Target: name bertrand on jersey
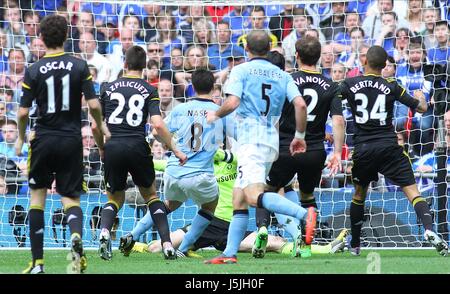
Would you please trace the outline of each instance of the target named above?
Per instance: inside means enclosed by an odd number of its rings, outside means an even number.
[[[367,88],[368,87],[372,88],[376,88],[380,90],[382,92],[387,95],[391,92],[390,88],[386,85],[382,83],[378,83],[376,80],[374,84],[372,80],[362,80],[364,81],[360,81],[352,87],[349,89],[354,93],[355,93],[363,88]]]
[[[67,64],[63,61],[54,61],[52,62],[48,62],[44,65],[39,68],[39,69],[42,74],[46,74],[49,71],[53,70],[64,69],[70,71],[72,70],[73,64],[72,62],[67,62]]]
[[[331,85],[325,80],[322,77],[318,76],[316,76],[308,75],[304,78],[300,76],[294,79],[295,84],[298,86],[299,86],[306,83],[313,83],[318,85],[324,89],[324,90],[328,90],[329,89]]]
[[[114,91],[119,88],[133,88],[139,91],[143,98],[146,99],[150,94],[147,88],[139,81],[135,81],[124,80],[110,84],[109,89],[105,91],[107,95],[109,95]]]

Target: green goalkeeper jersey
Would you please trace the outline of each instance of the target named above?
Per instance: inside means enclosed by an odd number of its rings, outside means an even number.
[[[215,217],[231,223],[233,211],[232,200],[232,193],[235,180],[237,176],[237,158],[229,151],[225,151],[221,149],[218,149],[214,157],[214,172],[219,188],[219,197],[218,204],[215,211]],[[153,160],[154,164],[155,170],[160,171],[164,171],[167,164],[167,160]]]

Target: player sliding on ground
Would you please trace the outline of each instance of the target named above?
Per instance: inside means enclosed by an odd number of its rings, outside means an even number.
[[[126,51],[125,58],[125,75],[105,86],[101,95],[101,100],[105,116],[105,121],[111,132],[111,139],[105,143],[104,157],[105,177],[108,201],[103,207],[101,215],[101,231],[99,239],[99,253],[101,258],[109,261],[112,257],[110,232],[117,214],[124,202],[127,177],[129,172],[134,182],[147,204],[153,220],[157,227],[160,235],[165,259],[176,259],[175,251],[171,243],[168,222],[164,203],[157,196],[155,186],[155,173],[150,148],[145,138],[146,134],[145,127],[148,119],[164,144],[171,150],[176,158],[177,164],[185,164],[187,157],[172,142],[172,137],[165,125],[160,113],[157,89],[150,85],[141,78],[143,70],[146,66],[146,53],[140,46],[133,46]]]
[[[197,241],[190,248],[187,253],[188,257],[198,256],[192,251],[212,246],[218,250],[222,251],[226,248],[229,227],[233,212],[232,199],[232,192],[237,173],[237,159],[235,155],[227,150],[219,149],[216,153],[214,159],[214,173],[218,183],[220,195],[213,219]],[[129,233],[121,238],[119,248],[126,257],[133,251],[140,252],[160,253],[162,249],[159,242],[156,239],[148,244],[137,242],[142,235],[153,227],[153,223],[150,215],[148,212],[138,223],[131,233]],[[281,237],[268,234],[267,251],[285,254],[291,254],[294,244]],[[330,253],[334,253],[340,251],[345,247],[345,243],[344,239],[348,230],[343,230],[336,239],[324,246],[318,245],[312,245],[313,254]],[[256,238],[256,232],[246,231],[246,236],[240,245],[239,252],[250,252],[253,244]],[[190,224],[171,233],[171,239],[175,248],[179,246],[184,238],[185,234],[190,230]],[[154,160],[155,170],[165,172],[166,160]]]
[[[446,256],[448,252],[448,244],[433,231],[433,221],[428,204],[420,194],[417,187],[409,158],[398,144],[392,121],[394,104],[396,100],[421,113],[427,111],[427,105],[424,94],[420,91],[414,92],[414,98],[407,94],[405,89],[398,85],[395,79],[385,79],[381,77],[381,71],[386,66],[387,54],[381,46],[372,46],[367,53],[367,59],[364,65],[366,75],[347,79],[341,83],[341,90],[342,98],[348,100],[355,123],[354,145],[352,177],[355,188],[355,192],[350,206],[351,234],[350,252],[355,256],[360,256],[360,236],[364,215],[364,204],[370,182],[378,180],[378,173],[382,174],[395,184],[400,186],[408,199],[412,204],[416,212],[417,218],[420,219],[425,229],[424,239],[430,242],[442,256]]]
[[[35,126],[35,136],[30,138],[28,182],[31,190],[30,209],[28,215],[32,261],[27,269],[22,273],[44,273],[43,249],[44,227],[44,212],[47,190],[55,179],[57,193],[61,195],[61,199],[71,233],[71,246],[73,262],[73,271],[82,272],[86,269],[87,263],[82,244],[82,233],[83,215],[80,205],[80,195],[83,191],[83,160],[81,130],[81,102],[83,93],[91,114],[98,126],[101,126],[101,106],[96,97],[89,69],[85,61],[64,53],[63,46],[67,35],[68,25],[64,16],[52,15],[42,19],[40,26],[41,36],[46,46],[46,55],[27,69],[22,86],[23,93],[18,112],[18,123],[19,135],[16,145],[16,154],[20,155],[23,147],[29,112],[34,100],[36,100],[38,117]],[[103,132],[107,133],[107,129],[103,130],[98,129],[96,141],[98,148],[103,150]]]
[[[237,109],[237,137],[239,148],[237,153],[238,159],[238,175],[233,193],[233,217],[230,225],[226,250],[221,255],[206,262],[213,264],[236,263],[239,246],[245,235],[249,217],[248,212],[248,205],[266,208],[270,211],[309,221],[316,218],[316,212],[314,208],[306,210],[300,206],[275,193],[269,192],[264,193],[265,182],[272,163],[277,158],[279,143],[276,125],[286,98],[295,105],[296,129],[296,134],[290,146],[291,155],[306,151],[305,135],[306,123],[306,105],[291,76],[265,59],[270,49],[270,38],[266,32],[253,30],[248,34],[246,50],[251,60],[233,68],[230,74],[229,83],[225,90],[227,99],[219,110],[208,113],[208,121],[212,122],[228,115]],[[306,233],[306,243],[311,242],[314,236],[315,222],[306,226],[310,229]],[[300,233],[295,240],[295,247],[301,246],[302,238]]]

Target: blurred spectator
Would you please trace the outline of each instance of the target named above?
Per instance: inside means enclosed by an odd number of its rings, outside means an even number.
[[[207,68],[210,70],[215,70],[214,66],[208,63],[208,57],[206,56],[206,52],[204,48],[200,46],[193,45],[188,48],[185,53],[184,71],[175,73],[176,85],[182,89],[183,89],[184,97],[187,98],[195,96],[195,92],[192,85],[191,80],[192,73],[195,69],[200,68]]]
[[[23,27],[20,8],[16,2],[11,2],[10,0],[9,4],[9,8],[4,10],[5,27],[5,31],[7,35],[7,48],[11,48],[16,46],[16,44],[21,45],[26,45],[25,36],[26,33]]]
[[[186,44],[192,44],[194,41],[194,25],[199,21],[203,21],[207,23],[207,25],[203,25],[212,31],[215,28],[214,23],[208,20],[208,14],[206,11],[204,6],[199,5],[197,6],[190,6],[188,10],[188,14],[184,20],[179,25],[180,36],[183,38]]]
[[[183,57],[182,50],[178,48],[173,48],[171,52],[171,60],[170,69],[175,70],[173,71],[178,71],[183,69]]]
[[[128,28],[132,30],[134,34],[134,40],[138,42],[143,42],[144,40],[144,33],[141,27],[141,23],[140,19],[137,15],[133,14],[129,14],[131,15],[125,15],[122,20],[122,28]]]
[[[358,65],[357,60],[357,58],[359,50],[364,43],[365,45],[365,34],[363,29],[359,27],[354,27],[350,32],[350,46],[346,46],[346,47],[350,47],[350,49],[351,50],[342,52],[339,57],[339,62],[345,63],[348,68],[352,68],[356,65]],[[332,47],[335,48],[335,46]]]
[[[423,20],[425,24],[425,30],[422,31],[420,35],[423,37],[426,49],[429,50],[429,49],[438,46],[437,41],[434,32],[435,27],[435,23],[440,19],[439,14],[439,10],[433,7],[429,7],[424,9],[423,16]]]
[[[2,100],[0,100],[0,127],[1,127],[6,123],[8,119],[6,113],[6,102]],[[3,136],[1,136],[1,140],[0,141],[2,141],[4,140]]]
[[[19,102],[14,101],[14,96],[15,94],[13,90],[8,86],[3,86],[0,90],[0,101],[2,101],[6,102],[6,114],[8,118],[11,118],[16,119],[16,115],[18,107]]]
[[[321,21],[319,25],[327,41],[331,41],[341,32],[345,32],[345,20],[346,2],[334,2],[331,4],[332,8],[332,15],[327,18]]]
[[[425,66],[427,53],[421,37],[416,37],[411,39],[408,50],[408,59],[406,63],[397,67],[397,78],[409,93],[411,96],[415,90],[421,90],[425,95],[427,102],[430,102],[431,96],[432,84],[429,80],[425,79],[425,74],[424,70]],[[433,135],[433,126],[434,122],[433,115],[433,108],[429,107],[425,113],[421,114],[416,113],[413,122],[414,127],[416,130],[411,135],[416,142],[421,142],[420,146],[414,146],[417,154],[423,154],[424,150],[423,148],[431,148]],[[399,105],[397,108],[398,112],[396,115],[396,124],[400,123],[401,124],[407,119],[409,109],[405,106]],[[396,127],[402,127],[397,125]]]
[[[152,59],[150,59],[147,64],[146,75],[147,82],[154,87],[158,88],[158,86],[160,78],[159,67],[160,69],[158,62]]]
[[[156,15],[161,11],[161,7],[160,5],[150,4],[144,4],[144,8],[147,14],[144,19],[143,23],[143,27],[145,35],[145,41],[147,42],[157,34],[156,22],[157,24]]]
[[[395,78],[396,72],[396,64],[394,59],[392,56],[388,56],[386,63],[386,67],[382,69],[382,77],[385,78]]]
[[[124,18],[127,16],[131,15],[135,15],[139,17],[139,22],[142,22],[143,20],[147,15],[146,11],[141,3],[137,4],[133,3],[127,3],[126,1],[122,1],[126,3],[124,3],[120,5],[119,13],[119,17],[118,24],[119,22],[119,27],[121,30],[120,24],[124,24]]]
[[[233,10],[227,15],[223,17],[223,21],[229,23],[232,34],[232,43],[236,44],[239,37],[245,33],[245,32],[251,25],[249,17],[251,11],[249,7],[241,5],[233,6]]]
[[[131,29],[123,28],[120,33],[119,43],[114,46],[111,53],[108,58],[112,67],[111,75],[110,79],[112,80],[116,79],[119,72],[123,68],[125,53],[128,49],[134,45],[133,40],[133,33]]]
[[[46,52],[46,48],[44,42],[39,37],[35,37],[31,39],[30,49],[30,53],[27,61],[28,65],[29,66],[33,64],[35,62],[43,58]]]
[[[9,51],[8,62],[8,70],[0,74],[0,86],[7,86],[13,90],[14,90],[14,102],[19,101],[21,85],[23,81],[25,72],[25,55],[24,51],[20,48],[13,48]]]
[[[151,139],[150,142],[151,149],[154,161],[155,160],[167,160],[167,151],[164,147],[164,145],[157,140],[155,139]]]
[[[385,49],[389,56],[394,56],[396,38],[395,37],[395,33],[397,29],[397,25],[398,21],[397,14],[394,12],[386,12],[381,14],[381,22],[382,24],[380,33],[375,41],[374,45],[382,46]]]
[[[0,27],[0,72],[3,72],[7,70],[8,68],[8,64],[7,37],[6,32],[2,29]]]
[[[118,15],[117,10],[115,4],[106,3],[98,1],[91,2],[85,3],[81,6],[81,11],[91,12],[94,16],[96,26],[105,26],[108,21],[108,19],[116,24],[118,23]]]
[[[89,64],[93,65],[96,69],[98,73],[97,80],[99,83],[111,81],[111,66],[107,59],[96,50],[97,45],[93,35],[91,32],[87,32],[80,34],[80,44],[81,55],[84,60]]]
[[[160,100],[160,109],[163,117],[166,117],[172,109],[176,106],[181,103],[180,101],[174,98],[174,91],[173,84],[168,80],[162,79],[159,83],[158,88],[158,92]]]
[[[175,17],[177,28],[179,28],[180,23],[184,21],[188,16],[189,18],[189,7],[191,6],[185,5],[181,5],[174,8],[176,8],[176,9],[172,11],[172,15]],[[156,12],[155,14],[157,14]]]
[[[108,44],[105,40],[104,34],[98,30],[94,25],[94,17],[92,13],[88,12],[81,12],[78,17],[78,21],[75,29],[71,29],[71,37],[67,39],[64,48],[66,52],[77,53],[81,52],[79,47],[80,35],[87,32],[92,33],[94,37],[98,44],[98,51],[101,55],[106,53],[106,48]]]
[[[350,12],[345,15],[345,23],[344,32],[339,32],[336,36],[335,34],[333,46],[336,53],[339,53],[345,51],[350,51],[351,40],[350,33],[355,27],[360,27],[360,22],[358,14],[355,12]]]
[[[312,17],[313,19],[313,24],[317,27],[319,27],[320,22],[321,22],[330,17],[332,13],[331,4],[325,2],[322,2],[314,4],[310,4],[304,8]]]
[[[173,82],[175,81],[175,69],[171,68],[170,63],[165,65],[164,60],[164,49],[163,45],[156,42],[150,42],[147,46],[147,56],[148,60],[154,60],[159,67],[159,75],[160,73],[159,79],[167,79]],[[180,51],[181,58],[181,62],[180,69],[184,68],[183,67],[183,59],[181,53],[181,49],[177,48],[173,48],[172,51],[176,49]]]
[[[163,44],[164,48],[164,56],[163,63],[170,63],[170,53],[173,48],[182,48],[184,43],[183,38],[177,35],[175,20],[175,18],[167,11],[162,10],[157,16],[157,35],[150,39],[150,42],[157,42]]]
[[[291,33],[286,37],[284,39],[282,43],[282,47],[285,53],[285,59],[292,64],[296,63],[295,62],[295,44],[297,40],[301,38],[304,34],[308,27],[308,19],[309,13],[303,8],[295,8],[293,11],[293,29]]]
[[[405,20],[408,24],[408,27],[413,35],[415,36],[419,36],[425,29],[425,25],[423,20],[423,16],[424,0],[409,0],[407,1],[408,5],[407,14]]]
[[[208,22],[208,21],[204,19],[200,19],[193,23],[193,30],[194,34],[193,43],[195,45],[199,45],[203,47],[208,50],[209,47],[217,42],[216,40],[215,27]],[[188,45],[190,44],[185,44]]]
[[[214,23],[219,23],[217,22],[221,21],[224,16],[224,15],[228,14],[231,9],[231,7],[229,6],[221,6],[216,5],[212,6],[206,6],[206,10]]]
[[[406,28],[401,28],[396,31],[395,43],[394,58],[395,59],[397,64],[401,64],[405,62],[407,57],[407,55],[408,45],[412,36],[411,32]]]
[[[63,6],[63,4],[67,1],[61,0],[33,0],[33,6],[34,10],[38,12],[42,17],[49,14],[53,14],[58,8],[58,7]]]
[[[27,11],[24,15],[23,17],[24,21],[24,27],[26,34],[26,44],[30,44],[32,38],[36,38],[39,37],[40,31],[39,27],[40,19],[38,14],[32,11]]]
[[[381,21],[381,14],[387,12],[393,11],[394,5],[394,0],[377,0],[376,5],[377,9],[376,13],[369,15],[364,19],[363,24],[363,28],[367,37],[371,40],[375,40],[380,33],[382,24]],[[405,27],[405,28],[409,26],[407,22],[403,19],[399,17],[398,27]],[[395,10],[398,11],[400,10]]]
[[[97,147],[96,147],[91,127],[88,125],[86,125],[81,128],[83,151],[84,174],[91,175],[96,175],[100,173],[101,168],[101,164],[99,152]],[[93,182],[89,182],[89,186],[93,188],[94,187],[96,188],[100,186],[100,183],[92,181]]]
[[[335,61],[335,56],[333,52],[333,48],[332,45],[326,44],[322,46],[321,47],[321,52],[320,67],[323,75],[331,79],[331,68]]]
[[[16,121],[8,119],[1,129],[4,140],[3,142],[0,142],[0,153],[8,158],[16,158],[15,148],[15,144],[18,137],[18,132],[17,125]],[[28,145],[24,143],[22,150],[22,156],[27,156],[28,152]]]
[[[222,90],[222,86],[219,84],[215,84],[214,87],[213,91],[211,95],[212,99],[213,99],[214,103],[220,106],[222,105],[224,99]]]
[[[270,38],[271,42],[271,47],[273,47],[277,46],[278,42],[278,41],[277,37],[268,30],[265,25],[266,17],[265,11],[263,7],[261,6],[255,6],[251,12],[250,19],[251,17],[251,30],[265,30],[268,34]],[[247,44],[247,34],[243,34],[243,35],[239,37],[237,41],[237,45],[242,47],[245,48]]]
[[[351,57],[348,60],[346,65],[349,69],[349,71],[347,74],[347,78],[363,75],[364,73],[364,69],[363,65],[364,65],[367,59],[366,58],[367,51],[369,50],[370,46],[364,43],[359,46],[359,51],[358,49],[357,53],[352,53]]]
[[[219,70],[223,70],[228,66],[227,57],[231,55],[234,51],[239,52],[240,56],[245,56],[245,53],[242,47],[235,45],[237,44],[232,43],[230,38],[231,34],[229,23],[222,21],[217,24],[217,37],[218,43],[209,47],[207,52],[209,57],[209,62],[215,66]]]
[[[293,17],[292,17],[294,6],[293,4],[288,4],[283,6],[283,11],[278,15],[270,18],[269,27],[271,31],[276,37],[280,46],[284,38],[289,35],[293,28]]]
[[[332,71],[331,76],[333,81],[338,83],[344,80],[346,77],[347,70],[344,64],[337,62],[339,63],[334,63],[332,67]]]
[[[440,64],[446,66],[450,57],[450,51],[449,44],[450,46],[449,37],[449,26],[448,21],[445,20],[441,21],[437,21],[434,27],[434,32],[436,40],[438,45],[435,47],[428,49],[428,59],[430,63],[435,64]]]
[[[98,97],[100,94],[100,85],[101,85],[98,80],[98,72],[97,68],[93,65],[92,64],[88,64],[88,66],[90,73],[91,74],[94,87],[95,92]]]
[[[361,20],[363,22],[367,14],[368,9],[373,5],[376,0],[354,0],[349,2],[347,7],[347,11],[352,12],[356,12],[359,16]]]

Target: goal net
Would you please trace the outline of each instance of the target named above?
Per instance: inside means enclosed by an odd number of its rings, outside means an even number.
[[[447,5],[440,1],[373,0],[344,2],[338,1],[194,1],[2,1],[0,39],[0,123],[2,127],[0,149],[0,247],[29,247],[27,216],[29,197],[26,157],[15,157],[14,144],[17,137],[16,114],[20,98],[24,69],[45,55],[45,47],[38,37],[38,22],[44,15],[56,13],[66,16],[70,24],[69,37],[64,50],[88,61],[98,93],[102,82],[113,81],[123,70],[123,51],[134,43],[146,49],[148,59],[145,77],[151,85],[158,86],[163,116],[174,107],[195,95],[189,75],[196,67],[207,67],[215,72],[218,81],[213,96],[219,103],[224,99],[223,92],[231,67],[248,60],[245,52],[246,34],[250,29],[267,30],[271,35],[272,49],[285,54],[287,72],[296,71],[295,42],[306,35],[316,36],[321,41],[322,49],[319,67],[324,75],[339,83],[345,78],[364,74],[363,65],[368,48],[374,44],[383,46],[390,57],[382,75],[396,78],[411,95],[416,90],[423,90],[431,108],[421,116],[398,104],[395,108],[394,122],[399,142],[410,156],[420,190],[432,209],[435,227],[448,241],[447,168],[447,145],[450,141],[450,113],[448,109],[448,95],[447,66],[450,54]],[[380,175],[379,181],[371,183],[366,203],[362,237],[364,246],[379,247],[427,247],[423,239],[424,230],[402,191]],[[349,207],[354,190],[351,174],[354,123],[345,101],[346,135],[343,155],[344,169],[333,178],[325,168],[321,182],[315,193],[320,213],[316,242],[329,242],[344,228],[350,229]],[[83,118],[86,126],[82,130],[86,181],[89,189],[80,199],[84,215],[84,246],[97,247],[100,208],[107,202],[102,175],[102,166],[89,126],[89,119],[85,112]],[[45,247],[64,247],[70,238],[59,198],[54,189],[49,189],[45,210]],[[133,184],[129,179],[126,203],[120,212],[114,230],[117,238],[130,231],[147,210]],[[168,217],[173,231],[190,223],[197,210],[193,202],[189,201]],[[161,145],[149,139],[156,159],[166,159],[168,154]],[[284,229],[273,221],[272,233],[284,235]],[[255,230],[254,210],[250,209],[249,230]],[[162,198],[162,173],[157,174],[158,193]],[[157,233],[150,231],[142,239],[147,241],[158,238]],[[329,141],[323,142],[330,155],[333,148]],[[327,125],[327,133],[333,134],[330,121]],[[299,190],[295,181],[294,189]]]

